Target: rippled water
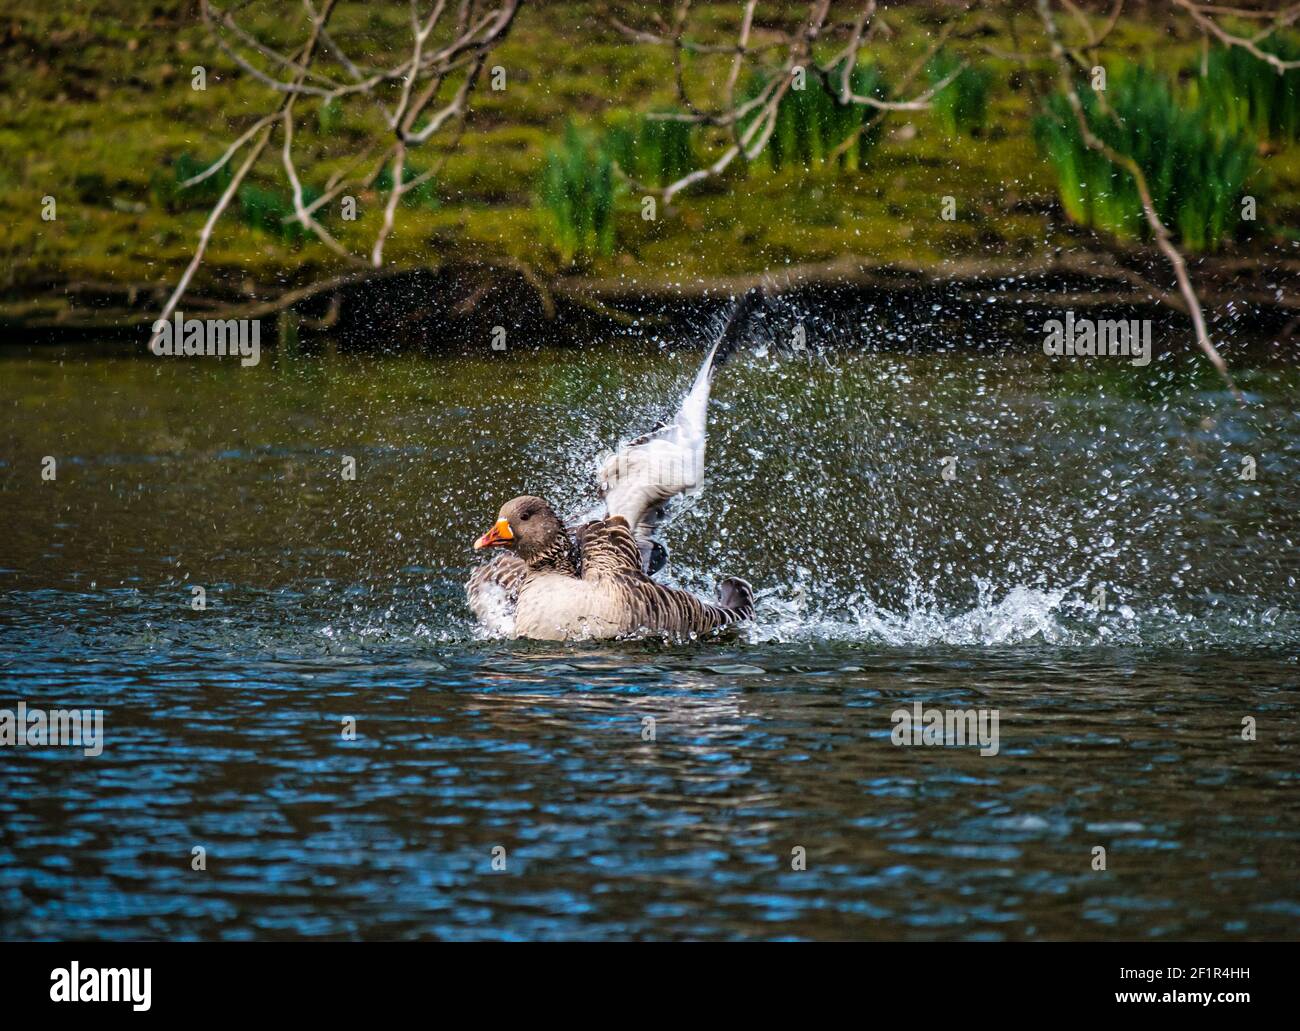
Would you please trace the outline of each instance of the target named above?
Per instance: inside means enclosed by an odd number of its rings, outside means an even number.
[[[812,360],[743,355],[719,373],[711,419],[710,482],[669,527],[670,581],[707,592],[723,574],[745,575],[760,592],[756,624],[734,639],[683,647],[648,641],[561,646],[487,640],[462,603],[472,541],[509,496],[532,491],[575,513],[591,502],[586,477],[596,454],[674,406],[700,355],[642,347],[452,359],[307,358],[256,367],[50,354],[0,357],[0,706],[103,707],[106,747],[97,759],[66,749],[0,748],[0,931],[7,937],[1294,937],[1300,932],[1297,679],[1300,426],[1292,367],[1241,370],[1254,404],[1238,410],[1188,362],[1166,356],[1148,369],[1064,366],[1012,355],[831,354]],[[1000,750],[893,745],[891,713],[910,705],[998,711]],[[193,585],[206,588],[207,611],[190,609]],[[56,481],[40,479],[45,455],[58,460]],[[207,870],[190,869],[194,847],[207,849]],[[356,481],[340,476],[345,455],[357,459]]]

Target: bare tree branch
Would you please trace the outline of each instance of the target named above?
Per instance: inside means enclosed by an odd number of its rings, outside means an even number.
[[[201,233],[194,255],[173,292],[165,304],[158,321],[163,323],[172,316],[204,257],[215,226],[235,195],[243,181],[268,144],[274,125],[273,121],[264,125],[259,136],[210,213]],[[301,67],[300,76],[304,76],[315,54],[320,32],[332,13],[337,0],[328,0],[313,26],[297,62]],[[293,98],[291,94],[282,101],[280,112],[281,116],[289,107]],[[156,332],[150,342],[150,350],[154,349],[161,335]]]
[[[1061,87],[1074,114],[1085,145],[1127,171],[1134,180],[1141,200],[1144,216],[1158,247],[1171,265],[1188,313],[1192,320],[1197,343],[1236,399],[1244,405],[1245,398],[1235,382],[1225,362],[1209,338],[1201,305],[1191,282],[1183,256],[1174,245],[1166,228],[1157,211],[1143,170],[1131,155],[1120,153],[1108,145],[1094,133],[1077,90],[1071,64],[1051,4],[1051,0],[1037,0],[1039,15],[1047,32],[1052,55],[1057,63]]]
[[[721,173],[738,158],[753,161],[764,151],[776,126],[779,106],[798,73],[815,75],[842,104],[853,104],[882,112],[923,110],[965,67],[964,62],[943,80],[910,96],[904,93],[919,70],[948,37],[953,19],[948,20],[933,46],[889,98],[859,94],[852,89],[852,71],[880,22],[877,0],[863,0],[851,18],[831,19],[834,0],[811,0],[806,16],[789,28],[767,34],[776,36],[771,42],[753,43],[757,3],[750,0],[742,7],[734,44],[715,43],[687,37],[691,0],[678,0],[671,25],[661,24],[658,30],[634,26],[612,13],[609,20],[626,38],[639,44],[673,47],[677,97],[684,111],[650,114],[650,118],[731,128],[732,142],[715,160],[663,187],[647,188],[668,203],[681,191]],[[719,101],[713,105],[700,104],[687,90],[680,58],[683,53],[730,58]],[[757,95],[738,103],[735,94],[747,63],[766,80]],[[844,45],[824,65],[815,61],[814,46],[825,39],[844,39]],[[878,119],[870,119],[834,153],[839,154]],[[776,66],[762,61],[773,54],[780,59]],[[969,9],[968,2],[953,12],[953,18]]]
[[[1252,38],[1242,37],[1229,32],[1220,26],[1211,14],[1226,14],[1237,17],[1263,17],[1262,12],[1251,12],[1245,9],[1202,4],[1191,0],[1174,0],[1175,4],[1187,12],[1196,24],[1229,47],[1240,47],[1258,59],[1269,64],[1280,74],[1300,67],[1300,60],[1288,61],[1261,49],[1258,44],[1278,30],[1294,24],[1300,17],[1300,2],[1273,14],[1274,23]]]
[[[251,25],[248,2],[221,7],[211,0],[200,0],[200,12],[218,49],[248,75],[280,97],[274,110],[260,117],[230,143],[216,161],[179,185],[187,188],[212,177],[243,154],[239,166],[208,215],[192,259],[163,308],[162,320],[171,317],[205,258],[215,228],[266,149],[277,127],[282,134],[280,164],[292,196],[293,212],[283,220],[297,223],[350,265],[381,267],[386,244],[396,227],[398,206],[405,195],[440,173],[451,150],[444,150],[433,167],[408,177],[409,153],[457,123],[450,146],[459,144],[471,95],[493,49],[507,36],[522,0],[428,0],[410,0],[411,48],[400,62],[356,60],[328,26],[341,0],[302,0],[308,26],[305,43],[290,52],[266,42]],[[359,155],[331,174],[322,193],[310,202],[293,150],[299,97],[324,105],[357,97],[376,106],[385,128]],[[353,253],[321,224],[317,212],[351,188],[370,189],[386,167],[392,175],[378,230],[365,258]],[[315,68],[318,57],[332,61],[349,81],[339,81]],[[456,84],[451,96],[441,107],[430,110],[450,84]],[[357,179],[354,172],[372,161],[370,171]]]

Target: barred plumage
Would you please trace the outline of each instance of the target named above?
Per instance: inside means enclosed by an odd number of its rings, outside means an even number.
[[[652,536],[665,518],[669,500],[698,490],[703,481],[707,412],[713,373],[746,337],[747,327],[763,301],[763,290],[752,290],[736,304],[722,334],[707,354],[674,419],[623,445],[602,464],[597,477],[603,504],[581,524],[567,529],[540,498],[521,497],[504,507],[497,526],[507,525],[506,535],[485,534],[476,547],[501,546],[509,549],[472,573],[467,586],[468,601],[479,621],[496,633],[509,636],[571,636],[606,637],[643,630],[683,636],[704,633],[752,615],[752,591],[742,579],[722,582],[719,605],[655,583],[650,578],[665,562],[666,551]],[[523,526],[527,519],[539,513],[555,533],[543,542]]]
[[[484,536],[479,545],[511,547],[513,562],[493,562],[476,580],[505,589],[518,585],[512,636],[552,640],[608,638],[648,632],[679,638],[701,636],[753,616],[752,590],[745,581],[733,578],[723,582],[719,604],[704,601],[688,592],[659,585],[642,571],[640,551],[626,519],[620,516],[587,522],[570,534],[543,499],[524,496],[503,506],[496,530]]]

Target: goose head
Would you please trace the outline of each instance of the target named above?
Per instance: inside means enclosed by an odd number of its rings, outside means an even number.
[[[501,509],[494,526],[474,542],[474,550],[496,547],[510,548],[524,561],[532,564],[535,560],[554,553],[562,546],[566,551],[570,544],[564,525],[545,500],[534,496],[520,496],[506,503]]]

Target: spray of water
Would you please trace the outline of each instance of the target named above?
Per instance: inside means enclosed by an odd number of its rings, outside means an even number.
[[[766,345],[728,365],[715,383],[705,488],[677,504],[663,535],[673,556],[664,581],[707,595],[724,574],[743,575],[758,587],[758,616],[744,634],[752,642],[850,641],[891,646],[1278,644],[1297,639],[1294,582],[1284,556],[1294,553],[1297,514],[1294,493],[1277,485],[1295,481],[1295,413],[1267,402],[1241,412],[1195,390],[1184,365],[1169,355],[1147,370],[1117,369],[1081,378],[1040,361],[970,352],[912,357],[877,352],[862,340],[856,350],[821,355],[780,353]],[[655,368],[606,395],[593,391],[537,460],[546,465],[540,490],[575,515],[591,504],[591,470],[612,441],[638,432],[675,409],[698,354],[665,355]],[[1272,488],[1239,476],[1241,456],[1270,452]]]

